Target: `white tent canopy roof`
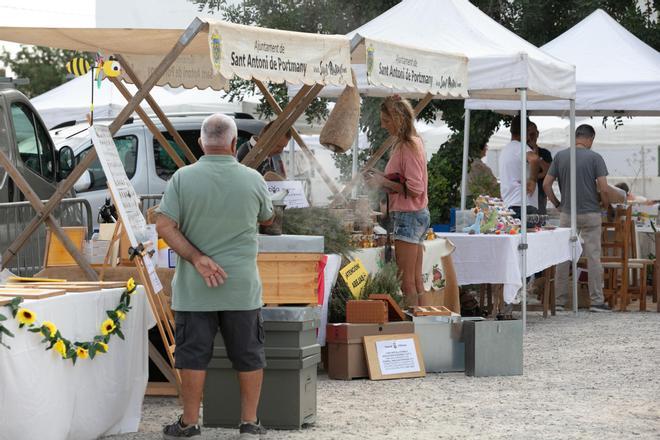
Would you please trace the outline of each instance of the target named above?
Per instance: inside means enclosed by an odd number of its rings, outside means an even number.
[[[500,25],[466,0],[405,0],[349,34],[350,38],[356,35],[361,37],[378,39],[444,53],[460,53],[468,57],[468,88],[471,97],[489,99],[518,99],[517,88],[528,88],[528,99],[572,99],[575,95],[575,67],[545,53]],[[371,90],[364,75],[357,74],[360,92],[366,95],[382,95],[394,92],[383,90]],[[332,87],[326,87],[320,96],[337,96],[342,90]]]
[[[47,127],[51,127],[67,121],[75,121],[82,122],[90,111],[91,91],[91,80],[89,73],[83,76],[75,78],[55,88],[32,99],[32,103],[39,112]],[[174,88],[167,86],[155,86],[150,93],[154,99],[165,113],[222,112],[242,112],[242,106],[239,101],[230,102],[222,97],[226,94],[210,89],[202,90],[194,89]],[[103,80],[99,89],[94,81],[94,118],[115,118],[125,106],[127,102],[114,85],[107,80]],[[131,84],[123,83],[133,95],[137,92],[136,87]],[[152,113],[152,109],[144,102],[142,108],[148,113]]]
[[[541,48],[552,55],[575,64],[577,68],[577,80],[576,111],[578,115],[612,115],[617,114],[640,115],[660,115],[660,53],[644,43],[619,24],[605,12],[598,9],[579,23]],[[569,104],[564,101],[546,101],[544,102],[529,102],[528,107],[532,114],[568,114]],[[466,109],[487,109],[513,112],[520,109],[519,102],[510,101],[504,102],[477,100],[467,100]]]

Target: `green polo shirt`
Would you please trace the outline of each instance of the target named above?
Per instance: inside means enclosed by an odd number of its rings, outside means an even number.
[[[262,288],[256,261],[258,249],[257,234],[257,223],[271,219],[273,210],[266,184],[261,175],[256,171],[238,163],[234,157],[226,155],[205,155],[196,163],[179,169],[169,180],[158,211],[176,222],[184,236],[203,253],[214,259],[225,271],[228,277],[223,285],[210,289],[191,263],[179,257],[172,285],[172,309],[180,311],[254,310],[262,306]]]

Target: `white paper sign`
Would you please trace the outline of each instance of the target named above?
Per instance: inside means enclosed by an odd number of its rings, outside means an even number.
[[[350,40],[344,36],[330,35],[285,31],[241,25],[224,22],[210,23],[209,34],[209,44],[211,63],[215,73],[219,73],[224,77],[230,79],[235,75],[245,80],[256,79],[266,82],[281,83],[286,82],[294,84],[353,85],[350,67]]]
[[[108,187],[113,197],[117,209],[131,246],[135,248],[141,243],[145,243],[151,240],[152,238],[145,219],[140,209],[139,199],[125,171],[112,136],[107,126],[94,124],[89,130],[94,145],[100,162],[106,176]],[[158,278],[150,258],[146,257],[144,261],[156,293],[162,290],[162,285]]]
[[[467,97],[467,58],[460,55],[429,51],[407,46],[402,46],[371,39],[365,39],[367,72],[367,81],[372,85],[411,92],[428,93],[435,95],[461,97]]]
[[[304,192],[303,186],[301,181],[267,181],[266,183],[270,193],[274,194],[285,189],[289,191],[287,195],[284,199],[284,203],[286,204],[286,208],[306,208],[310,206]]]
[[[381,374],[384,376],[396,374],[421,372],[421,369],[418,360],[414,339],[408,338],[406,339],[376,341],[376,350],[379,362]]]

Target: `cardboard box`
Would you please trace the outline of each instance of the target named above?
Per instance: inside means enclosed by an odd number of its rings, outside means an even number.
[[[353,324],[349,323],[331,324],[327,325],[327,332],[326,341],[328,349],[328,361],[327,372],[330,379],[350,380],[354,378],[369,377],[363,342],[363,336],[398,334],[414,333],[414,325],[411,321],[404,322],[393,322],[381,324]]]
[[[104,240],[94,240],[85,241],[83,249],[83,255],[91,265],[103,265],[107,253],[110,246],[110,241]],[[115,242],[110,258],[109,265],[111,267],[115,267],[117,263],[119,247],[119,243]]]

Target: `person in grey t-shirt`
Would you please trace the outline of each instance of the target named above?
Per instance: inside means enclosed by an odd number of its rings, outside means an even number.
[[[605,210],[609,203],[607,195],[607,168],[601,155],[591,150],[596,131],[589,125],[585,124],[579,126],[576,130],[576,196],[577,230],[583,241],[583,252],[587,258],[589,283],[588,284],[591,301],[590,310],[595,312],[610,311],[609,307],[604,303],[603,288],[603,270],[601,262],[601,205]],[[570,227],[571,202],[570,187],[570,148],[557,153],[548,171],[543,183],[543,189],[551,203],[561,210],[560,219],[560,227]],[[569,262],[565,262],[557,266],[556,279],[557,302],[558,309],[562,310],[566,303],[568,288],[568,280]],[[558,178],[561,197],[561,203],[556,197],[552,189],[553,183]]]

